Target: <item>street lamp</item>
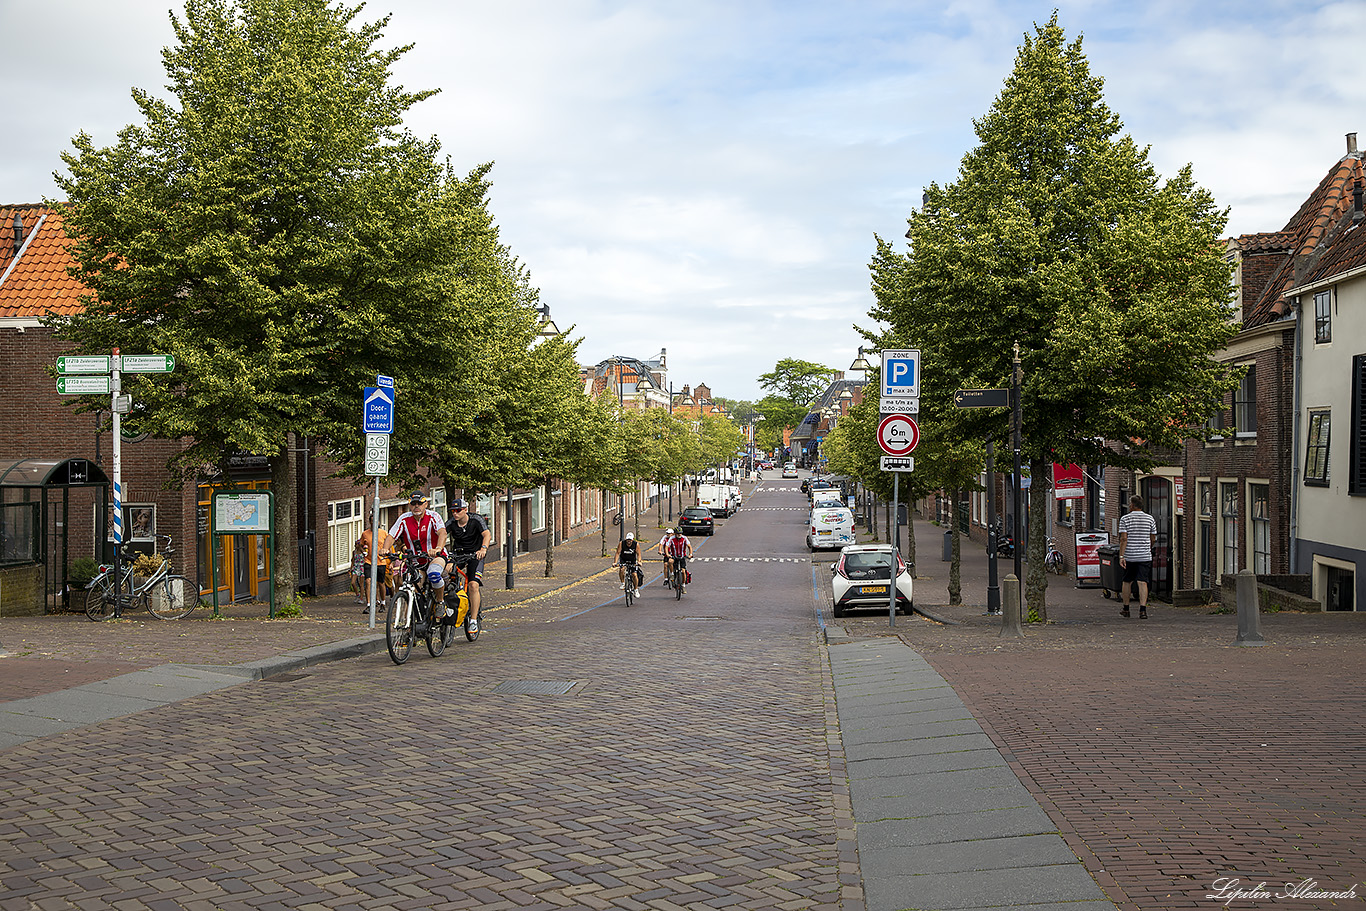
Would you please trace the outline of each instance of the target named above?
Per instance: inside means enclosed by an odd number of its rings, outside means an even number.
[[[863,346],[859,346],[856,358],[849,368],[850,371],[858,371],[862,373],[862,377],[866,381],[868,371],[873,368],[865,356],[865,350]]]

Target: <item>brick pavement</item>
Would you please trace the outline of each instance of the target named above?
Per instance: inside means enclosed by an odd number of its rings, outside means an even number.
[[[810,620],[810,600],[778,610],[765,598],[696,619],[702,601],[676,603],[657,588],[629,611],[617,606],[562,623],[496,621],[496,633],[472,645],[459,641],[436,661],[419,649],[407,665],[396,669],[383,653],[199,697],[6,750],[0,793],[0,909],[93,907],[138,908],[623,908],[861,909],[847,788],[831,771],[842,769],[829,675]],[[493,690],[508,679],[576,681],[564,696],[504,696]],[[727,564],[708,573],[785,573],[809,594],[810,579],[787,563],[748,568]],[[595,598],[613,595],[611,581],[598,580]]]
[[[1237,647],[1237,615],[1216,612],[1217,606],[1178,608],[1154,601],[1147,621],[1119,618],[1117,602],[1055,576],[1050,581],[1048,626],[1026,625],[1024,639],[1001,639],[999,619],[985,617],[985,557],[973,554],[964,570],[964,605],[947,605],[947,568],[935,546],[932,560],[920,559],[916,603],[957,625],[898,618],[894,631],[883,614],[839,619],[853,638],[896,635],[919,652],[949,682],[1120,909],[1185,909],[1218,907],[1222,903],[1205,898],[1218,878],[1238,878],[1245,889],[1265,882],[1273,892],[1310,878],[1323,890],[1366,889],[1366,801],[1359,784],[1366,776],[1366,715],[1361,708],[1360,656],[1366,648],[1366,616],[1355,614],[1263,614],[1263,647]],[[1276,898],[1233,902],[1235,908],[1315,909],[1358,906],[1362,900]],[[940,530],[921,524],[921,548],[931,537]]]

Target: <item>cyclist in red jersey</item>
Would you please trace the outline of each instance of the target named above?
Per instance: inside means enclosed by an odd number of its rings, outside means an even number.
[[[419,491],[410,496],[409,511],[400,516],[389,531],[390,536],[411,554],[424,554],[430,558],[426,572],[433,595],[433,604],[444,605],[444,579],[445,558],[444,547],[447,535],[444,523],[427,509],[429,497]]]
[[[672,577],[672,569],[675,558],[690,558],[693,550],[690,540],[680,532],[676,533],[674,529],[669,528],[657,546],[657,551],[666,558],[665,585],[669,585],[669,581]]]

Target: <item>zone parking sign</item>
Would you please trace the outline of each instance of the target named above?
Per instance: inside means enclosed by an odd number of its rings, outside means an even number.
[[[882,397],[920,397],[920,353],[918,349],[910,350],[888,350],[883,352]]]

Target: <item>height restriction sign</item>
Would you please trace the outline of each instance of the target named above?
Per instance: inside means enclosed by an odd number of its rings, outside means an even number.
[[[878,426],[878,442],[882,452],[892,456],[908,456],[916,447],[919,440],[919,429],[914,419],[904,414],[890,414],[883,417]]]

